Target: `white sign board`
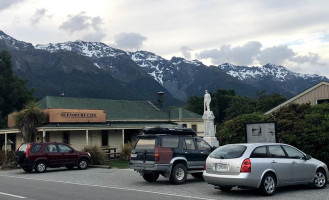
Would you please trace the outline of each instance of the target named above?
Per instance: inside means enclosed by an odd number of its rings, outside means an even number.
[[[277,142],[276,131],[276,123],[274,122],[267,122],[263,123],[257,123],[245,124],[246,136],[246,142],[249,143],[267,143],[265,142],[271,143],[275,143]]]

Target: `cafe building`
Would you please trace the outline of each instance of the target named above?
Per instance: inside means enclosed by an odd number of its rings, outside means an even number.
[[[161,109],[149,101],[132,101],[85,98],[59,97],[47,96],[40,101],[40,108],[43,110],[47,117],[46,123],[36,129],[39,131],[35,138],[36,141],[57,142],[63,142],[69,144],[75,149],[80,150],[89,145],[103,146],[115,148],[120,152],[122,147],[125,143],[136,141],[137,136],[143,133],[144,127],[165,127],[170,128],[185,127],[194,129],[199,136],[203,136],[204,128],[202,116],[180,107],[172,107],[165,109]],[[8,129],[1,129],[0,134],[5,134],[5,143],[2,148],[4,150],[13,150],[19,147],[22,142],[22,138],[19,131],[14,125],[14,114],[8,115]]]

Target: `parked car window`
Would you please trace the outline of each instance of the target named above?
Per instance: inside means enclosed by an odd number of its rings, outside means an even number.
[[[31,152],[34,153],[40,152],[41,148],[42,148],[42,144],[35,144],[37,145],[33,145],[31,148]]]
[[[46,147],[46,152],[51,153],[56,153],[57,151],[56,145],[52,144],[48,144]]]
[[[73,150],[71,148],[65,145],[61,144],[59,144],[58,147],[60,152],[70,152]]]
[[[262,147],[257,147],[252,153],[250,157],[253,158],[265,158],[267,157],[267,153],[266,146],[260,146]]]
[[[242,156],[247,148],[246,146],[242,145],[226,145],[218,148],[209,155],[209,157],[213,158],[222,159],[229,159],[238,158]]]
[[[185,141],[184,144],[184,149],[189,150],[195,150],[196,148],[195,149],[194,139],[192,138],[185,138],[184,141]]]
[[[207,150],[205,151],[210,151],[211,149],[210,145],[206,143],[206,142],[202,140],[198,140],[197,143],[198,149],[202,151]]]
[[[303,159],[305,157],[303,153],[296,149],[292,147],[288,146],[283,146],[283,147],[285,150],[289,158],[298,159]]]
[[[142,138],[138,140],[136,145],[135,148],[136,149],[155,149],[155,140],[156,142],[155,138],[150,138],[146,139]]]
[[[162,137],[161,140],[161,146],[165,148],[177,148],[179,143],[179,138],[177,137]]]
[[[272,145],[274,146],[269,146],[269,154],[271,158],[285,158],[286,156],[282,148],[280,147],[282,146],[276,145]]]

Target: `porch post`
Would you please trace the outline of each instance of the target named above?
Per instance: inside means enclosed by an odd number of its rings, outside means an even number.
[[[43,129],[42,138],[42,142],[46,142],[46,138],[44,137],[46,137],[46,133],[45,129]]]
[[[122,129],[122,144],[124,148],[124,129]]]
[[[89,143],[89,130],[86,130],[86,144],[88,147]]]
[[[5,155],[7,155],[7,133],[5,133]]]

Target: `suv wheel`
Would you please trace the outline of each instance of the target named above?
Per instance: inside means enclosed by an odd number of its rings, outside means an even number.
[[[153,173],[149,174],[144,174],[143,177],[145,181],[150,182],[155,182],[159,177],[159,173]]]
[[[324,171],[320,169],[320,170],[317,171],[314,177],[314,182],[313,180],[312,187],[313,187],[317,189],[321,189],[325,187],[327,182],[327,178],[325,173]]]
[[[187,174],[187,170],[185,165],[183,164],[178,164],[174,166],[171,173],[170,180],[172,183],[177,184],[183,184],[186,180]]]
[[[273,195],[276,189],[276,181],[275,177],[271,174],[268,173],[267,175],[266,173],[262,180],[260,188],[260,190],[265,196],[269,196]]]
[[[78,167],[80,170],[85,169],[88,167],[88,161],[86,159],[82,158],[83,159],[80,159],[78,163]]]
[[[46,171],[47,167],[46,163],[44,161],[40,161],[36,163],[35,167],[35,171],[39,173],[42,173]]]

